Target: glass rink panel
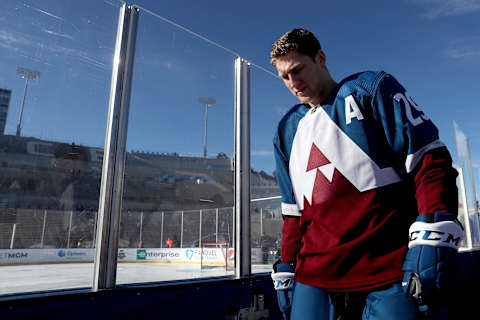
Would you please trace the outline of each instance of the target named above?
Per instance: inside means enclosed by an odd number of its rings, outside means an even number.
[[[67,1],[61,0],[41,1],[27,0],[23,1],[1,0],[0,6],[0,131],[0,294],[92,286],[93,276],[94,239],[108,108],[108,103],[118,16],[122,1]]]
[[[467,189],[469,185],[465,182],[468,170],[461,167],[457,167],[458,175],[456,182],[457,182],[458,194],[458,220],[463,225],[464,235],[460,245],[460,251],[467,251],[480,248],[480,224],[479,217],[473,205],[469,206]]]
[[[251,81],[251,136],[250,140],[251,146],[251,172],[250,181],[251,203],[251,235],[252,257],[252,273],[270,271],[273,263],[280,258],[282,218],[281,211],[281,199],[275,173],[275,163],[273,151],[273,139],[279,120],[293,105],[298,103],[285,86],[280,78],[276,76],[274,68],[267,70],[252,64],[250,73]]]
[[[234,146],[234,65],[235,55],[145,9],[140,8],[138,24],[126,147],[126,157],[118,255],[117,284],[209,277],[219,275],[233,275],[234,267],[233,167],[232,162]]]

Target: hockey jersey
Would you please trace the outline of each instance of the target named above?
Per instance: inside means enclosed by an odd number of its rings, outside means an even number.
[[[282,212],[284,219],[282,234],[282,262],[296,261],[296,281],[334,291],[353,291],[374,288],[398,281],[404,276],[401,268],[408,244],[408,228],[419,213],[434,212],[457,212],[456,170],[452,168],[450,155],[438,135],[438,130],[393,76],[382,71],[357,73],[341,81],[323,103],[312,108],[301,104],[293,107],[280,121],[274,139],[274,150],[278,181],[282,197]]]

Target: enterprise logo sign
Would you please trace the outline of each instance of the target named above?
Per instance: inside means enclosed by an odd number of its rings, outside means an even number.
[[[144,249],[137,249],[137,260],[145,260],[147,255],[146,250]]]
[[[179,253],[172,250],[164,250],[146,249],[137,249],[137,260],[168,260],[166,261],[172,260],[176,260],[180,257]]]

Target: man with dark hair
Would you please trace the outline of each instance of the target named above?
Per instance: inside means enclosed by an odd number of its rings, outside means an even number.
[[[458,207],[456,176],[448,150],[438,137],[438,130],[396,79],[388,73],[371,71],[354,74],[337,83],[331,76],[326,65],[326,56],[315,36],[306,29],[293,29],[277,40],[270,53],[271,61],[288,88],[301,102],[289,110],[279,123],[274,139],[277,180],[281,191],[283,219],[281,261],[276,262],[272,274],[280,307],[286,318],[297,319],[418,319],[424,317],[444,317],[448,314],[441,308],[446,302],[445,293],[452,289],[456,254],[464,231],[456,219]]]

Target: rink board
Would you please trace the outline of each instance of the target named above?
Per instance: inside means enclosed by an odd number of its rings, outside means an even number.
[[[202,259],[210,264],[224,265],[226,260],[233,265],[235,252],[234,248],[202,248],[119,248],[117,258],[119,262],[136,262],[140,263],[144,262],[200,265]],[[53,248],[49,249],[0,249],[0,266],[31,264],[38,264],[75,263],[89,263],[93,262],[95,253],[95,248]],[[251,260],[253,264],[262,263],[262,252],[260,248],[252,248]]]

